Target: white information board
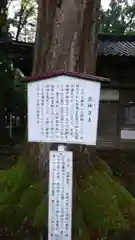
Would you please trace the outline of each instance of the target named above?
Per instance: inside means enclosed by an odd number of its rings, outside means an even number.
[[[28,84],[28,142],[47,142],[79,144],[92,145],[96,145],[97,130],[98,116],[99,100],[100,96],[100,83],[96,82],[62,75],[62,76],[55,77],[45,80],[41,80],[29,83]]]
[[[72,164],[73,166],[72,159],[72,152],[68,151],[52,151],[50,152],[49,163],[49,207],[48,228],[48,239],[51,240],[69,240],[71,239],[71,235],[72,209]]]

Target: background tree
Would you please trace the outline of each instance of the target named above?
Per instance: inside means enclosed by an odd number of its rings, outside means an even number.
[[[37,12],[37,4],[36,0],[21,0],[20,5],[19,3],[17,8],[16,6],[17,4],[15,0],[11,0],[8,5],[9,10],[9,14],[10,13],[10,9],[14,3],[15,5],[15,10],[13,16],[10,17],[10,14],[8,19],[8,23],[10,26],[10,30],[12,31],[13,40],[14,39],[17,41],[23,41],[28,42],[26,41],[33,42],[35,39],[36,26]],[[12,29],[14,29],[14,31],[11,30]]]
[[[7,44],[11,39],[8,30],[7,8],[7,1],[2,1],[4,2],[0,2],[1,6],[0,13],[0,28],[1,32],[0,33],[0,40],[3,40],[3,45],[1,49],[0,50],[0,80],[1,78],[0,85],[0,134],[1,132],[0,139],[0,143],[2,144],[7,143],[7,140],[9,140],[9,134],[7,128],[6,130],[5,121],[5,114],[9,115],[10,111],[11,112],[13,113],[13,109],[16,109],[17,104],[18,105],[21,112],[21,116],[23,113],[23,116],[25,111],[26,113],[26,103],[24,99],[24,89],[22,92],[22,85],[19,85],[21,74],[17,74],[17,72],[14,68],[12,61],[9,59],[7,49]]]
[[[7,0],[2,0],[0,3],[0,36],[1,38],[4,34],[5,33],[7,32],[7,27],[6,23],[7,17]]]
[[[4,136],[4,121],[5,109],[8,105],[11,100],[12,84],[13,79],[12,75],[11,64],[7,59],[6,51],[3,51],[3,49],[1,49],[0,54],[0,78],[1,80],[0,85],[1,83],[0,92],[0,110],[1,112],[0,117],[1,135]],[[2,39],[5,41],[6,41],[8,36],[7,27],[7,0],[6,2],[5,0],[0,2],[0,39]],[[10,96],[8,97],[10,98],[5,98],[6,95]],[[9,83],[9,77],[11,81]]]
[[[13,38],[14,39],[27,42],[34,42],[35,40],[35,36],[37,17],[37,4],[36,0],[21,0],[20,4],[19,5],[17,0],[9,0],[8,5],[9,13],[13,12],[12,10],[11,12],[11,6],[14,6],[14,14],[13,15],[9,14],[8,21],[8,25]],[[109,7],[107,10],[101,9],[101,13],[100,20],[101,18],[99,32],[102,33],[118,33],[118,34],[122,33],[126,34],[127,33],[134,34],[135,26],[135,5],[134,0],[130,5],[128,0],[111,0],[110,3]]]
[[[114,33],[121,34],[119,33],[130,34],[128,33],[133,34],[135,33],[135,3],[129,4],[130,3],[126,0],[111,0],[109,6],[109,7],[105,12],[102,8],[101,11],[100,33]]]

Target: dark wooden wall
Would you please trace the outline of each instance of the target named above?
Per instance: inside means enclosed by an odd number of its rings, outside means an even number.
[[[119,104],[120,103],[114,102],[105,102],[105,101],[100,103],[99,112],[99,116],[98,133],[98,145],[101,146],[109,146],[107,147],[115,146],[118,139],[118,116],[119,110],[118,112]]]
[[[98,148],[102,147],[119,148],[117,149],[125,147],[126,148],[135,148],[135,122],[134,124],[130,124],[128,125],[124,123],[123,110],[124,106],[120,103],[117,102],[113,103],[114,102],[107,103],[103,102],[105,103],[100,103],[99,121],[98,126],[97,146]],[[134,139],[122,139],[121,136],[121,129],[125,129],[132,132],[134,136]],[[135,112],[135,106],[134,108],[134,114]]]

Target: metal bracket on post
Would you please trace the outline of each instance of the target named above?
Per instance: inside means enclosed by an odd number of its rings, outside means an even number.
[[[67,151],[67,146],[63,144],[59,144],[58,147],[58,151],[61,152]]]

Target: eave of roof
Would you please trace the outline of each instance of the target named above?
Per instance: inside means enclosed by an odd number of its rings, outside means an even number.
[[[132,35],[128,34],[127,35],[125,34],[119,34],[109,33],[105,34],[107,33],[103,33],[98,35],[99,39],[99,40],[104,41],[111,41],[113,42],[122,41],[135,42],[135,35],[131,34]]]
[[[135,35],[131,35],[115,34],[99,34],[98,47],[98,55],[101,56],[118,56],[135,57]],[[9,53],[16,54],[21,56],[22,54],[22,57],[27,57],[28,54],[32,59],[32,56],[34,44],[32,43],[28,43],[12,41],[13,42],[6,42],[0,41],[0,44],[4,46],[4,44]]]
[[[103,35],[99,35],[98,50],[98,55],[102,55],[106,56],[110,55],[111,56],[122,56],[131,57],[135,57],[135,35],[125,35],[105,34],[101,34]]]
[[[110,79],[108,78],[102,77],[86,74],[74,72],[68,72],[60,71],[56,71],[58,72],[53,72],[49,74],[45,74],[36,76],[29,77],[25,77],[25,82],[31,82],[41,80],[47,79],[60,76],[66,76],[79,78],[81,79],[94,81],[99,82],[104,82],[109,83],[110,81]]]

